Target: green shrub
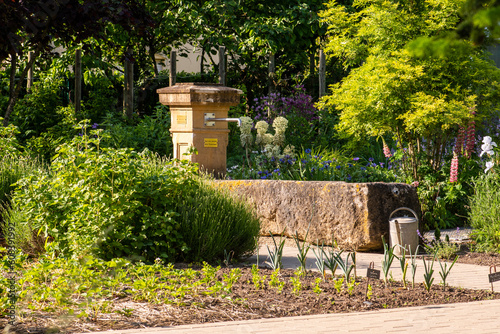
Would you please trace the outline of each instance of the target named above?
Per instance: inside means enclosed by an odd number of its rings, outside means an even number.
[[[212,261],[223,258],[225,253],[233,252],[233,257],[238,258],[249,255],[255,250],[257,237],[260,230],[259,220],[253,214],[251,209],[243,202],[232,197],[226,190],[215,188],[205,181],[200,180],[194,192],[185,196],[177,203],[176,211],[180,213],[180,232],[189,250],[184,256],[184,260],[188,262],[195,261]]]
[[[147,153],[139,154],[129,149],[99,149],[99,138],[94,138],[103,130],[90,130],[90,135],[86,134],[87,126],[83,125],[83,135],[75,138],[71,143],[62,145],[51,165],[48,173],[27,177],[19,181],[19,186],[12,199],[15,208],[24,213],[26,219],[18,223],[26,225],[30,223],[34,230],[48,240],[48,249],[64,256],[80,256],[90,252],[103,258],[126,257],[143,260],[151,261],[158,257],[173,261],[177,252],[184,250],[182,240],[178,230],[178,224],[175,219],[176,213],[171,209],[176,198],[194,184],[195,167],[166,161]]]
[[[0,127],[0,159],[9,156],[20,155],[20,146],[17,139],[16,135],[20,133],[17,127],[11,124],[7,125],[9,126],[4,127]],[[0,121],[3,121],[3,118],[0,117]]]
[[[0,159],[0,204],[8,202],[11,193],[14,189],[14,184],[20,179],[31,174],[37,169],[41,168],[41,164],[36,159],[32,159],[21,155],[16,156],[12,155],[7,155]]]
[[[157,258],[172,262],[180,258],[188,259],[213,260],[223,254],[224,250],[233,251],[237,257],[246,254],[254,249],[254,238],[259,230],[258,222],[244,205],[213,189],[198,179],[196,166],[183,162],[166,160],[146,150],[140,153],[125,148],[117,149],[100,147],[100,135],[103,129],[91,129],[84,123],[77,126],[84,132],[70,143],[61,145],[48,171],[41,171],[20,180],[12,199],[12,209],[8,213],[8,223],[14,224],[18,235],[17,246],[27,253],[34,253],[46,242],[46,250],[57,255],[79,257],[89,254],[105,259],[122,258],[152,262]]]
[[[474,193],[470,199],[470,213],[469,218],[473,231],[471,236],[476,243],[476,247],[478,251],[491,251],[500,252],[500,179],[498,173],[490,172],[477,178],[474,183],[475,187]]]
[[[170,136],[170,114],[167,107],[162,105],[158,105],[155,110],[155,114],[151,116],[146,116],[138,121],[136,124],[128,124],[122,119],[113,118],[111,115],[104,121],[105,133],[102,146],[117,148],[132,148],[137,151],[141,151],[145,148],[162,156],[171,156],[173,152],[172,140]]]
[[[55,111],[63,105],[60,87],[63,86],[64,79],[49,75],[45,77],[41,77],[39,81],[34,82],[31,92],[18,101],[14,108],[11,119],[13,124],[18,126],[23,140],[34,136],[38,136],[48,128],[52,127],[61,121],[63,116]]]

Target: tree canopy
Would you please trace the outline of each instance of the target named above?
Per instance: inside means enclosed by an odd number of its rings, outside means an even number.
[[[332,1],[321,15],[329,27],[326,51],[331,56],[340,57],[346,67],[354,68],[341,83],[331,86],[332,94],[323,99],[321,105],[340,112],[339,130],[346,135],[355,137],[388,135],[394,137],[405,154],[414,178],[418,179],[418,167],[425,161],[435,169],[440,166],[444,152],[444,146],[452,140],[460,126],[466,127],[470,120],[479,120],[491,113],[495,105],[499,102],[500,72],[484,55],[482,50],[473,47],[471,43],[463,41],[455,51],[439,57],[431,55],[420,57],[407,47],[408,43],[420,37],[436,36],[453,30],[460,21],[459,10],[463,4],[464,0],[376,1],[359,0],[354,2],[354,12]],[[418,155],[425,155],[423,161],[419,161]]]

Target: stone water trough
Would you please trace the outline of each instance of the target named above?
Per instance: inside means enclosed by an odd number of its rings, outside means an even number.
[[[215,182],[222,188],[226,188],[252,205],[261,221],[261,235],[269,236],[269,232],[278,236],[282,233],[291,238],[297,231],[299,239],[316,244],[332,245],[332,237],[342,249],[365,251],[374,251],[383,249],[382,236],[388,241],[389,229],[389,216],[396,208],[407,207],[415,211],[420,219],[421,211],[416,189],[409,185],[401,183],[355,183],[320,181],[288,181],[266,180],[219,180]],[[403,211],[399,211],[396,217],[407,213]]]

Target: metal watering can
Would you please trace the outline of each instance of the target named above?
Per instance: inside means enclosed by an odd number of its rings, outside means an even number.
[[[389,244],[391,248],[395,245],[399,245],[394,250],[394,254],[401,255],[402,252],[401,247],[405,248],[408,253],[411,249],[412,254],[415,254],[419,242],[417,230],[418,230],[419,221],[416,213],[411,209],[406,207],[402,207],[395,210],[390,214],[389,221],[389,232],[390,230]],[[415,218],[411,217],[403,217],[391,218],[395,213],[402,210],[411,212]]]

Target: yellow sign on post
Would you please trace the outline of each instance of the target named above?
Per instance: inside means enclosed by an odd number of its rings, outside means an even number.
[[[187,116],[185,115],[177,115],[177,124],[185,124],[183,125],[187,124]]]
[[[218,146],[218,139],[216,138],[204,138],[204,147],[210,147],[217,148]]]

